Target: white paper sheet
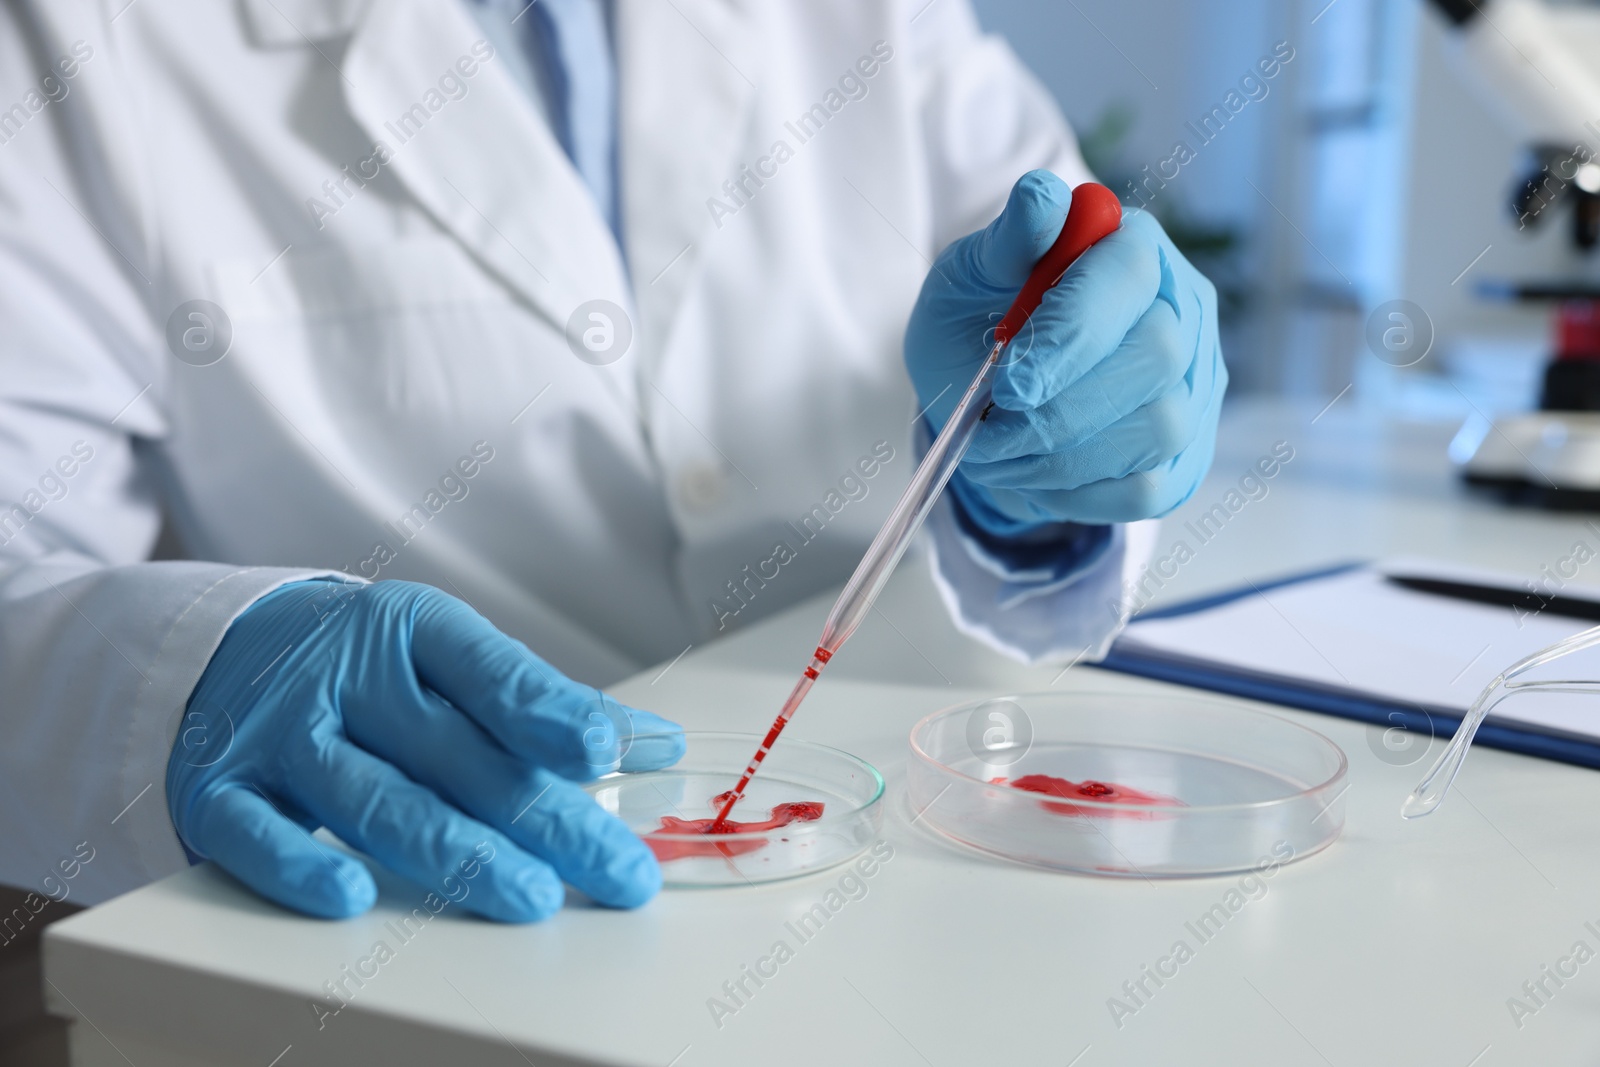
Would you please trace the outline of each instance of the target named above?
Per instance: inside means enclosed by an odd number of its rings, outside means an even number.
[[[1308,682],[1379,699],[1443,707],[1462,715],[1484,685],[1516,660],[1593,625],[1590,621],[1544,612],[1533,614],[1405,589],[1386,580],[1383,573],[1421,575],[1529,591],[1527,578],[1445,566],[1433,561],[1398,559],[1367,568],[1251,594],[1214,608],[1167,619],[1136,619],[1118,641],[1118,650],[1186,658],[1243,670],[1289,683]],[[1600,695],[1528,694],[1505,700],[1491,716],[1491,721],[1525,722],[1600,739]],[[1600,679],[1600,651],[1589,651],[1540,669],[1533,678]],[[1566,584],[1560,595],[1600,600],[1600,593]]]

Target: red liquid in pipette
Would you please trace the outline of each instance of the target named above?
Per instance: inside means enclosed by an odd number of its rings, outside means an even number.
[[[723,806],[711,824],[713,832],[721,833],[729,814],[741,798],[748,784],[818,677],[821,669],[832,657],[832,652],[818,645],[814,653],[813,662],[805,668],[801,678],[789,696],[735,787],[717,798],[723,801]]]
[[[688,857],[728,857],[748,853],[764,847],[769,842],[759,839],[737,841],[717,840],[721,835],[765,832],[798,822],[814,821],[822,817],[825,803],[817,801],[806,801],[780,804],[772,808],[767,820],[742,823],[717,819],[687,820],[663,815],[660,829],[642,837],[661,863]],[[706,835],[707,840],[678,840],[681,835]],[[713,803],[723,801],[729,794],[723,794],[713,799]]]
[[[1064,798],[1080,798],[1092,801],[1097,805],[1118,804],[1145,806],[1184,807],[1183,802],[1173,797],[1144,791],[1126,785],[1088,780],[1080,782],[1044,774],[1029,774],[1013,780],[1002,777],[991,779],[989,784],[1006,785],[1016,789]],[[1151,819],[1160,817],[1157,813],[1137,810],[1111,811],[1103,807],[1045,802],[1040,806],[1055,813],[1072,816],[1119,817]]]

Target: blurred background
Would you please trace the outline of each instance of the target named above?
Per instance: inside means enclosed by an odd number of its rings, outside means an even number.
[[[1351,399],[1423,419],[1467,416],[1475,406],[1489,415],[1535,407],[1552,337],[1555,305],[1485,298],[1479,288],[1490,281],[1593,278],[1591,259],[1574,248],[1569,220],[1549,217],[1539,227],[1519,227],[1510,195],[1524,173],[1530,138],[1515,132],[1452,47],[1453,26],[1446,13],[1420,0],[975,0],[985,27],[1003,34],[1060,101],[1083,142],[1091,167],[1129,203],[1140,202],[1132,183],[1144,182],[1149,205],[1223,291],[1224,339],[1235,395],[1272,394],[1326,402],[1350,384]],[[1426,358],[1403,370],[1372,356],[1364,337],[1369,315],[1392,299],[1412,301],[1431,319],[1437,336]],[[1233,90],[1246,105],[1203,130],[1200,121]],[[1290,58],[1272,79],[1260,79],[1257,63],[1276,49]],[[1177,141],[1193,149],[1193,159],[1171,165]],[[1246,74],[1258,77],[1247,95],[1239,86]]]

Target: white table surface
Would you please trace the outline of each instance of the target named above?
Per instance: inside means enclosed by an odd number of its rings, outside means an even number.
[[[784,928],[838,882],[839,871],[752,889],[668,892],[631,914],[573,905],[545,924],[509,928],[445,912],[408,943],[320,1031],[310,1003],[327,980],[393,937],[383,924],[419,901],[421,892],[387,877],[374,912],[340,924],[301,919],[261,902],[204,865],[52,926],[46,940],[51,1010],[73,1018],[75,1061],[87,1065],[527,1064],[550,1065],[1024,1064],[1549,1065],[1600,1063],[1600,956],[1586,963],[1534,1014],[1514,1022],[1506,1001],[1581,941],[1600,951],[1600,774],[1484,749],[1475,751],[1450,802],[1429,819],[1405,824],[1396,811],[1423,764],[1393,767],[1373,754],[1371,729],[1342,719],[1285,711],[1340,743],[1351,759],[1346,831],[1328,851],[1284,868],[1205,945],[1184,927],[1238,884],[1237,877],[1153,882],[1061,875],[983,859],[940,842],[904,806],[905,735],[916,718],[943,705],[1011,689],[1153,690],[1164,687],[1092,669],[1023,668],[974,646],[952,631],[919,563],[903,567],[872,619],[838,657],[791,728],[794,735],[843,747],[875,763],[889,779],[890,808],[883,833],[894,857],[734,1015],[716,1025],[706,1002],[789,932]],[[1211,481],[1163,532],[1162,550],[1278,439],[1292,442],[1297,456],[1164,590],[1164,600],[1335,560],[1411,552],[1534,575],[1582,539],[1600,547],[1600,535],[1582,517],[1508,510],[1464,494],[1450,479],[1442,452],[1451,427],[1396,425],[1346,407],[1312,421],[1316,408],[1249,407],[1232,410]],[[614,688],[615,695],[698,728],[756,730],[785,693],[815,639],[830,598],[826,596]],[[1195,956],[1118,1028],[1107,1001],[1182,938]]]

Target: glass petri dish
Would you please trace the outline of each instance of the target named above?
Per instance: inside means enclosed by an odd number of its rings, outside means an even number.
[[[1232,873],[1305,858],[1328,846],[1342,832],[1347,759],[1337,744],[1310,728],[1240,704],[1162,695],[1065,692],[1002,696],[940,710],[917,723],[910,734],[909,797],[916,817],[943,836],[990,854],[1040,867],[1101,875],[1153,878]],[[1016,787],[1020,778],[1039,793]]]
[[[774,746],[730,819],[742,823],[766,822],[780,805],[822,803],[821,816],[766,829],[714,835],[662,832],[663,819],[704,820],[713,818],[718,809],[712,798],[732,789],[762,739],[761,735],[686,731],[686,753],[675,766],[660,771],[608,775],[583,786],[599,804],[650,843],[661,861],[665,885],[675,887],[750,885],[785,879],[832,867],[853,858],[877,839],[882,824],[884,780],[874,767],[853,755],[826,746],[786,738]]]

